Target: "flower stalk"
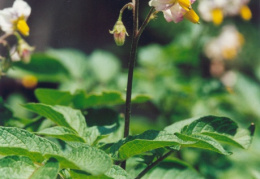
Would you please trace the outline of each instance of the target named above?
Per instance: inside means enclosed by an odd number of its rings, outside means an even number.
[[[131,103],[132,91],[133,75],[134,69],[137,53],[137,49],[139,40],[142,33],[149,22],[150,20],[151,15],[153,14],[154,8],[151,8],[151,9],[148,15],[139,30],[139,0],[133,0],[132,4],[134,5],[132,11],[133,9],[133,29],[132,42],[129,60],[127,88],[126,95],[125,117],[124,136],[124,137],[128,137],[129,135],[130,120],[131,114]],[[126,167],[126,161],[123,161],[121,165],[121,166],[124,170]]]

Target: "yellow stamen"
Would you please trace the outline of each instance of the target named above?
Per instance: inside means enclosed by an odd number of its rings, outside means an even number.
[[[29,34],[29,29],[30,31],[29,27],[24,19],[19,19],[17,22],[17,28],[20,33],[25,36],[28,36]]]
[[[223,57],[228,60],[233,60],[237,55],[237,50],[234,48],[227,48],[223,50],[222,53]]]
[[[213,9],[211,13],[212,13],[212,20],[215,25],[220,25],[223,21],[223,13],[221,9]]]
[[[240,10],[240,14],[243,19],[248,21],[249,20],[252,18],[252,14],[250,8],[247,6],[246,5],[242,6],[242,8]]]
[[[35,76],[29,75],[28,76],[24,76],[22,79],[22,83],[25,88],[32,88],[36,87],[36,86],[38,82],[37,78]]]
[[[190,0],[178,0],[179,5],[185,10],[188,11],[191,9],[191,5]]]
[[[191,10],[187,12],[184,16],[185,18],[194,23],[199,23],[199,17],[193,9],[191,9]]]

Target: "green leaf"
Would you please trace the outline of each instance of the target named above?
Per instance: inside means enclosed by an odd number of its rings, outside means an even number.
[[[79,166],[80,169],[85,171],[93,175],[100,175],[104,173],[109,170],[112,166],[112,161],[110,157],[103,151],[93,147],[86,145],[88,144],[78,143],[69,143],[72,147],[71,151],[67,152],[66,156],[67,156],[70,161],[74,161],[77,166]]]
[[[50,141],[46,139],[36,136],[28,131],[16,128],[8,127],[0,127],[0,154],[5,155],[22,155],[27,156],[34,160],[35,161],[39,162],[43,161],[45,156],[48,155],[57,155],[61,152],[57,145]]]
[[[59,163],[56,159],[52,158],[50,159],[42,166],[36,170],[30,178],[31,179],[56,179],[57,176],[59,171]]]
[[[93,71],[98,80],[102,82],[103,83],[109,82],[111,80],[117,75],[118,75],[120,68],[120,60],[112,54],[107,52],[101,51],[96,51],[91,55],[90,60],[90,62],[91,68]]]
[[[164,131],[160,131],[150,130],[138,135],[134,136],[130,136],[125,139],[122,140],[115,144],[111,147],[110,151],[116,159],[123,160],[124,160],[135,155],[136,155],[152,150],[157,149],[162,147],[173,146],[176,148],[174,149],[179,149],[180,145],[185,143],[173,134],[168,133]]]
[[[9,75],[16,78],[20,78],[26,75],[33,75],[40,81],[57,82],[64,81],[68,75],[68,70],[64,67],[62,63],[60,63],[57,59],[45,54],[39,53],[37,53],[32,55],[31,62],[27,64],[20,62],[14,63],[15,69],[16,70],[11,70],[8,72],[8,76]]]
[[[142,94],[137,94],[139,95],[135,95],[132,99],[132,103],[143,103],[148,101],[151,100],[151,96]]]
[[[193,144],[187,144],[182,146],[185,147],[192,147],[205,149],[220,153],[225,155],[229,155],[232,153],[227,151],[223,148],[223,147],[218,141],[211,137],[204,135],[195,135],[197,134],[191,135],[186,135],[178,133],[175,133],[176,136],[181,139],[188,142],[189,141],[191,141],[195,143]]]
[[[77,108],[82,109],[92,107],[102,106],[115,105],[122,104],[124,103],[124,99],[122,96],[121,92],[113,91],[109,91],[103,92],[100,94],[91,94],[87,95],[85,92],[81,91],[82,92],[78,92],[78,94],[75,94],[74,102],[74,106]]]
[[[66,106],[70,104],[73,98],[73,96],[68,92],[61,91],[52,89],[43,89],[39,88],[35,90],[35,94],[39,102],[50,105],[64,105]]]
[[[104,173],[109,170],[112,165],[112,161],[110,157],[103,151],[93,147],[87,145],[82,143],[74,143],[74,146],[70,145],[70,150],[65,153],[62,152],[58,146],[54,143],[46,139],[37,136],[27,131],[22,129],[5,127],[0,127],[0,155],[22,155],[30,157],[34,161],[41,163],[45,159],[51,158],[52,157],[57,159],[60,163],[63,168],[69,168],[78,170],[82,170],[89,173],[93,175],[100,175]]]
[[[253,131],[252,132],[248,130],[237,127],[239,126],[235,122],[228,118],[223,117],[209,116],[199,118],[195,118],[178,122],[172,125],[165,128],[165,131],[169,132],[174,133],[181,139],[185,141],[192,141],[197,143],[189,145],[183,145],[188,147],[196,147],[215,151],[226,155],[231,154],[225,150],[221,144],[221,143],[225,143],[231,145],[242,148],[248,148],[250,144],[252,139]]]
[[[77,170],[71,170],[70,172],[73,179],[130,179],[130,177],[126,171],[120,167],[116,165],[113,165],[104,175],[96,176],[92,176],[84,172]]]
[[[157,178],[164,179],[168,179],[172,178],[177,179],[202,179],[204,178],[195,171],[195,170],[185,163],[177,160],[167,160],[160,163],[160,164],[150,171],[144,176],[143,175],[142,179],[153,179]]]
[[[62,105],[66,106],[73,105],[75,108],[82,109],[93,107],[106,106],[124,104],[125,100],[121,92],[117,91],[105,91],[101,93],[96,93],[88,94],[84,91],[80,90],[73,94],[69,92],[52,89],[44,89],[38,88],[40,89],[35,90],[35,94],[38,100],[42,103],[49,105]],[[135,95],[132,99],[132,103],[143,103],[151,99],[151,97],[146,95],[144,95],[138,94],[140,95]]]
[[[3,179],[22,179],[20,178],[26,179],[30,177],[32,175],[36,168],[34,164],[31,160],[30,158],[23,156],[8,156],[0,159],[0,178]]]
[[[113,179],[105,175],[94,176],[82,171],[78,170],[70,170],[71,177],[74,179]]]
[[[97,140],[100,140],[106,137],[107,135],[112,133],[116,131],[119,127],[118,125],[113,125],[109,126],[94,126],[87,129],[86,133],[86,137],[85,137],[88,144],[92,145],[95,142],[97,142]]]
[[[1,96],[0,97],[0,127],[2,124],[3,126],[5,122],[12,118],[13,115],[11,110],[4,105],[4,102]]]
[[[47,105],[39,103],[31,103],[24,105],[24,107],[34,112],[51,120],[57,124],[74,130],[78,132],[78,133],[82,138],[85,134],[86,128],[87,128],[85,119],[81,112],[81,111],[73,109],[69,107],[59,106],[55,106]]]
[[[87,73],[89,68],[88,57],[83,53],[77,50],[71,49],[61,49],[57,50],[52,49],[47,51],[47,54],[52,57],[55,58],[67,68],[71,76],[75,78],[82,78],[83,75]]]
[[[38,135],[43,135],[52,137],[60,139],[66,141],[72,141],[85,142],[85,140],[79,136],[78,135],[75,131],[65,127],[59,126],[54,126],[56,127],[47,128],[42,130],[38,132],[35,133]]]
[[[128,173],[123,169],[117,165],[113,165],[109,170],[109,171],[106,172],[105,175],[114,179],[130,179],[130,177]]]

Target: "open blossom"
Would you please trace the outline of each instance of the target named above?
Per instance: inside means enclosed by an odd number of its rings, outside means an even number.
[[[18,31],[22,34],[26,36],[30,35],[29,34],[29,27],[26,22],[31,12],[31,8],[30,7],[25,1],[21,0],[16,0],[11,8],[6,8],[0,11],[0,29],[6,33],[15,33],[13,32]]]
[[[156,10],[158,11],[162,11],[164,14],[165,19],[169,22],[173,21],[173,22],[177,23],[183,20],[184,17],[190,21],[194,23],[199,23],[199,17],[192,8],[191,5],[197,0],[150,0],[149,3],[149,5],[155,7]]]
[[[212,21],[215,25],[218,25],[222,23],[225,16],[233,16],[239,14],[240,14],[243,19],[246,20],[250,20],[252,16],[252,14],[248,6],[247,5],[249,1],[250,0],[200,0],[199,4],[198,9],[203,20],[208,21],[208,22]]]
[[[241,48],[244,42],[244,38],[242,34],[240,34],[234,26],[228,25],[226,26],[224,26],[221,33],[218,37],[211,40],[206,44],[205,48],[205,52],[206,56],[212,60],[231,60],[237,57],[237,55]]]

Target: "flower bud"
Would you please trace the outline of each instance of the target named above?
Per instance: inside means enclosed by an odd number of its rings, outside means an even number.
[[[126,34],[128,37],[128,34],[124,25],[122,21],[120,20],[118,20],[114,26],[113,30],[108,32],[110,32],[110,34],[114,34],[114,39],[117,45],[120,46],[124,45],[125,39]]]
[[[17,49],[18,54],[22,61],[26,63],[29,63],[31,58],[31,54],[34,50],[35,48],[27,44],[23,39],[19,39]]]

